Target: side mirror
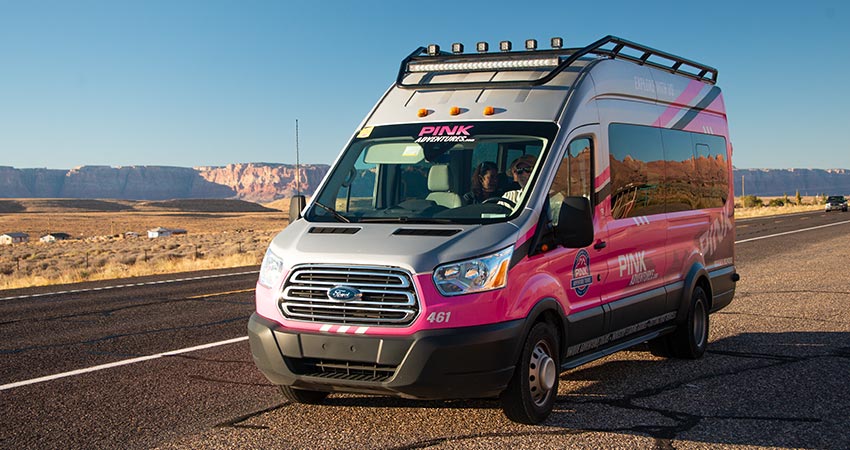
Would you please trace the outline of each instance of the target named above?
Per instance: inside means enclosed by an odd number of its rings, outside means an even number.
[[[306,205],[306,197],[303,195],[296,195],[291,198],[290,202],[289,215],[289,221],[291,224],[302,217],[301,211],[302,212]]]
[[[589,200],[585,197],[565,197],[562,202],[558,214],[558,219],[557,223],[554,227],[554,237],[556,242],[568,248],[581,248],[590,245],[593,241],[593,231],[592,208]]]

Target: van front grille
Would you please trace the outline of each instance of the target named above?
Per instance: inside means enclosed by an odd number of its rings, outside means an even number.
[[[398,326],[409,325],[415,318],[419,311],[419,305],[413,283],[409,274],[400,269],[386,267],[308,265],[295,267],[285,282],[279,305],[283,314],[286,319],[334,324],[385,326]],[[335,288],[343,288],[348,292],[355,292],[356,296],[342,299],[330,296],[328,292]]]
[[[305,358],[298,361],[298,371],[300,375],[324,378],[355,381],[376,382],[383,382],[389,380],[395,373],[397,366],[375,364],[346,361],[339,361]]]

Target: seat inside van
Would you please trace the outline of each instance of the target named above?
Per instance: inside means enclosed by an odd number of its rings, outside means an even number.
[[[450,208],[454,208],[462,206],[462,201],[460,196],[456,193],[450,191],[450,183],[449,166],[444,164],[439,164],[431,167],[429,171],[428,180],[428,189],[431,191],[425,199],[436,202],[438,205]]]

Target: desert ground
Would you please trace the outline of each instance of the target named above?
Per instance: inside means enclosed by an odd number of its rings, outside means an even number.
[[[271,239],[288,224],[288,213],[256,204],[235,200],[177,200],[156,202],[144,201],[53,199],[0,200],[0,233],[21,232],[29,234],[30,242],[0,246],[0,290],[22,287],[205,269],[258,265]],[[186,230],[186,234],[150,239],[146,231],[158,227]],[[47,243],[38,240],[49,233],[67,233],[72,239]]]
[[[236,200],[186,200],[146,201],[79,199],[0,199],[0,233],[21,232],[29,234],[30,242],[0,246],[0,290],[24,287],[208,269],[259,265],[271,239],[288,224],[288,199],[265,205]],[[742,218],[820,210],[824,208],[814,197],[804,197],[801,205],[748,208],[735,207],[736,218]],[[187,234],[151,239],[147,237],[147,231],[158,227],[186,230]],[[69,234],[72,239],[47,243],[38,241],[43,235],[58,232]],[[772,197],[764,197],[764,203],[768,204]]]

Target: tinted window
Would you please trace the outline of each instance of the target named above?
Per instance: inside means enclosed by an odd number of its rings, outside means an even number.
[[[726,156],[726,142],[723,137],[682,131],[624,124],[610,124],[609,130],[612,194],[611,212],[615,219],[668,212],[682,211],[723,206],[727,200],[729,188],[728,163]]]
[[[561,201],[568,196],[583,196],[590,199],[592,190],[591,171],[592,141],[588,138],[579,138],[572,141],[560,164],[554,180],[549,192],[550,220],[557,225],[557,217]]]
[[[691,133],[696,148],[695,173],[695,179],[697,194],[700,201],[696,206],[697,209],[723,206],[727,200],[729,188],[728,171],[728,164],[726,156],[726,140],[722,137],[695,133]]]
[[[664,160],[662,146],[661,130],[657,128],[616,124],[610,124],[609,130],[610,169],[612,186],[611,209],[614,219],[655,214],[664,212],[663,184],[664,172]]]
[[[684,211],[698,208],[698,195],[693,188],[692,180],[695,168],[693,146],[691,133],[677,130],[661,129],[665,160],[665,199],[667,212]]]

